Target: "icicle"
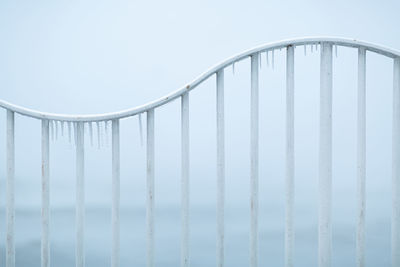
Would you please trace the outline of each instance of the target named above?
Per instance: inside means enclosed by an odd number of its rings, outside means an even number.
[[[75,146],[77,143],[77,122],[74,122],[74,134]]]
[[[318,51],[318,43],[316,43],[315,46],[315,51]]]
[[[335,57],[339,56],[338,55],[338,48],[336,44],[335,46]]]
[[[71,123],[72,122],[68,121],[68,131],[69,143],[71,143]]]
[[[232,65],[232,72],[234,76],[235,74],[235,61]]]
[[[105,121],[104,124],[105,128],[104,126],[105,132],[105,136],[104,134],[105,140],[105,144],[107,148],[108,146],[108,121]]]
[[[140,136],[141,145],[143,148],[143,132],[142,121],[141,112],[138,117],[139,124],[139,128]]]
[[[55,125],[55,140],[59,139],[58,138],[58,121],[54,121]]]
[[[313,45],[311,43],[310,47],[311,45],[311,53],[313,53]]]
[[[61,135],[64,136],[64,123],[66,122],[62,121],[61,122]]]
[[[307,47],[308,46],[304,45],[304,56],[307,56]]]
[[[100,150],[101,144],[101,136],[100,127],[100,123],[98,121],[96,122],[97,128],[98,143],[98,147]]]
[[[267,65],[269,68],[269,51],[266,51],[266,57]]]
[[[259,64],[260,70],[262,67],[262,59],[261,61],[262,57],[262,53],[260,51],[259,56]]]
[[[274,50],[270,51],[272,52],[272,57],[271,61],[272,65],[272,69],[274,69]]]
[[[54,127],[53,123],[55,123],[53,121],[49,121],[50,129],[51,136],[51,140],[54,141]]]
[[[89,129],[90,141],[92,147],[93,145],[93,129],[92,122],[88,122]]]

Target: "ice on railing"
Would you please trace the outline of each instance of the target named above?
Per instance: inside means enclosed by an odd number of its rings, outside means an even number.
[[[108,135],[109,137],[108,132],[108,121],[105,121],[104,124],[104,131],[105,135],[104,133],[105,143],[106,148],[108,145]]]
[[[71,143],[71,122],[68,122],[68,133],[69,143]]]
[[[141,145],[143,148],[143,134],[142,119],[141,114],[139,114],[138,117],[139,126],[140,138]]]
[[[101,146],[101,133],[100,126],[100,122],[96,121],[97,131],[97,145],[99,149]]]
[[[89,122],[88,125],[89,129],[90,141],[91,146],[93,146],[93,129],[92,122]]]
[[[75,146],[77,143],[77,131],[78,131],[77,127],[77,123],[76,122],[72,125],[74,125],[74,140],[75,144],[74,142]]]
[[[49,121],[49,125],[50,129],[51,140],[54,141],[54,130],[53,121]]]
[[[274,53],[275,55],[274,50],[271,50],[272,55],[271,56],[271,61],[272,69],[274,69],[274,64],[275,66],[274,60],[275,62],[274,57],[275,59]]]
[[[61,136],[64,137],[64,123],[66,122],[62,121],[61,124]]]
[[[59,136],[64,137],[66,129],[68,132],[68,138],[70,145],[72,142],[72,137],[74,141],[74,145],[76,145],[77,139],[77,132],[78,122],[65,121],[49,120],[49,128],[50,138],[53,142],[57,141]],[[108,125],[109,121],[102,122],[96,122],[97,127],[98,143],[98,148],[100,148],[104,145],[108,146],[108,139],[109,135],[108,132],[109,128]],[[85,122],[84,125],[84,133],[89,135],[90,143],[92,147],[94,144],[94,139],[93,122]],[[101,124],[104,124],[104,130],[102,129]],[[140,121],[140,129],[142,127]],[[141,132],[141,139],[143,138]],[[71,131],[73,126],[73,132]],[[143,140],[140,141],[143,143]]]
[[[58,138],[58,121],[53,121],[54,123],[55,128],[54,126],[55,129],[55,140],[59,139]]]

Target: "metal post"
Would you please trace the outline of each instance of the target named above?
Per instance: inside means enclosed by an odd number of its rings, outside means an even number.
[[[400,267],[400,58],[394,58],[393,87],[393,141],[392,148],[393,146],[392,167],[392,213],[391,232],[392,237],[391,241],[392,259],[392,267]]]
[[[216,253],[217,257],[217,267],[224,267],[224,220],[225,184],[225,133],[224,110],[224,69],[217,72],[217,88],[216,92],[217,104],[216,110],[217,112],[216,117],[217,115],[217,240],[216,245],[217,249]]]
[[[294,46],[287,46],[286,83],[286,203],[285,218],[286,216],[285,224],[285,267],[293,267],[294,232],[294,214],[293,216],[294,208]]]
[[[49,228],[49,217],[50,213],[49,200],[49,142],[49,120],[42,120],[42,182],[42,226],[41,249],[41,263],[42,267],[50,267],[50,251]]]
[[[84,127],[83,122],[77,122],[77,130],[76,159],[76,267],[85,267],[84,239],[84,220],[85,216],[84,199],[84,140]]]
[[[15,267],[15,254],[14,231],[14,219],[15,215],[14,202],[14,190],[15,168],[15,135],[14,112],[7,109],[7,182],[6,186],[7,190],[6,222],[7,228],[6,255],[6,267]]]
[[[112,122],[112,246],[111,267],[118,267],[120,264],[120,147],[119,124],[119,120],[115,118]]]
[[[332,245],[331,220],[331,203],[332,181],[332,44],[326,43],[322,43],[321,48],[321,53],[320,88],[320,126],[319,171],[319,230],[318,234],[319,254],[319,267],[331,267],[331,249]]]
[[[154,177],[155,157],[154,122],[154,109],[152,109],[147,111],[147,202],[146,216],[147,232],[147,267],[154,267]]]
[[[258,66],[259,54],[255,54],[251,56],[251,94],[250,135],[250,170],[250,213],[251,217],[250,230],[250,267],[258,267],[258,168],[259,154],[258,150],[259,132],[259,107],[258,90],[259,92]]]
[[[366,127],[366,50],[363,48],[358,48],[358,105],[357,128],[358,135],[357,138],[357,217],[356,240],[356,263],[357,267],[365,267],[365,258],[364,254],[365,250],[365,222],[366,200]]]
[[[185,93],[181,98],[181,138],[182,149],[181,153],[182,161],[181,200],[182,216],[181,226],[182,228],[181,243],[181,267],[189,267],[189,201],[189,166],[190,162],[189,157],[189,93]]]

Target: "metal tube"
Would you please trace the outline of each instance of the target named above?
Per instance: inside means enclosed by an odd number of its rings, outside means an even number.
[[[357,216],[356,239],[356,263],[357,267],[365,267],[365,222],[366,200],[366,127],[366,50],[363,48],[358,48],[358,95],[357,138]]]
[[[321,48],[321,55],[320,86],[320,128],[319,161],[319,230],[318,234],[319,254],[319,267],[331,267],[331,261],[332,233],[331,228],[331,205],[332,183],[332,44],[328,43],[322,43]]]
[[[84,184],[84,127],[83,122],[77,122],[77,133],[76,156],[76,267],[85,267],[84,239],[84,220],[85,216],[84,191],[85,193]]]
[[[13,111],[7,110],[7,182],[6,186],[7,190],[6,223],[7,230],[6,253],[6,267],[15,267],[15,254],[14,231],[14,219],[15,215],[14,202],[14,191],[15,169],[15,126],[14,117],[15,115]]]
[[[224,227],[224,219],[225,197],[225,133],[224,110],[224,70],[220,70],[217,74],[217,79],[216,83],[217,87],[216,93],[217,103],[216,111],[217,123],[217,239],[216,244],[217,252],[216,250],[217,260],[217,267],[224,267],[224,236],[225,232]]]
[[[294,208],[294,46],[287,46],[286,79],[286,196],[286,211],[285,218],[286,216],[285,224],[285,267],[293,267],[294,232],[294,214],[293,216]]]
[[[396,58],[394,61],[393,82],[393,126],[392,163],[392,210],[391,235],[392,267],[400,267],[400,58]]]
[[[251,57],[251,97],[250,132],[250,218],[250,266],[254,267],[258,266],[258,168],[259,154],[258,150],[259,132],[259,92],[258,65],[259,55],[254,53]]]
[[[112,120],[112,244],[111,267],[118,267],[120,264],[120,147],[119,124],[119,120]]]
[[[42,208],[41,212],[42,218],[42,226],[41,249],[41,267],[50,267],[50,251],[49,228],[50,203],[49,194],[49,133],[49,120],[42,120],[42,140],[41,144],[42,150]]]
[[[146,214],[147,236],[147,267],[154,267],[154,181],[155,157],[154,122],[154,110],[152,109],[147,111],[147,202]]]
[[[182,231],[181,238],[181,267],[188,267],[190,262],[189,247],[189,167],[190,163],[189,152],[189,94],[187,93],[182,96],[181,101],[181,142],[182,146],[181,149],[182,165],[181,176],[182,174],[181,183],[181,206],[182,210],[181,231]]]

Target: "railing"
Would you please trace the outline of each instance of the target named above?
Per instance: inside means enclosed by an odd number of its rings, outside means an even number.
[[[147,113],[147,205],[146,209],[147,241],[147,266],[154,267],[154,171],[155,167],[154,118],[156,109],[178,98],[181,98],[181,158],[181,205],[182,209],[181,266],[189,266],[189,169],[190,165],[189,152],[189,95],[192,90],[212,76],[216,75],[217,161],[217,266],[224,266],[224,242],[225,154],[224,75],[225,68],[249,57],[251,58],[250,163],[250,212],[250,267],[258,266],[258,223],[259,113],[259,57],[261,53],[273,53],[277,49],[287,49],[286,72],[286,159],[285,266],[289,267],[293,266],[294,234],[294,89],[294,60],[295,48],[300,46],[317,45],[321,46],[320,77],[319,179],[318,226],[318,266],[323,267],[331,266],[332,234],[331,224],[332,162],[332,52],[338,45],[358,49],[358,101],[357,124],[357,213],[356,240],[356,262],[358,267],[365,266],[365,262],[366,136],[366,51],[373,52],[393,59],[393,100],[392,199],[391,246],[392,266],[400,267],[400,52],[373,44],[349,39],[320,37],[288,40],[259,46],[232,57],[213,67],[182,88],[166,96],[142,106],[118,112],[94,115],[69,115],[46,113],[17,106],[0,100],[0,107],[7,109],[7,188],[6,225],[7,229],[6,250],[6,267],[15,267],[14,220],[14,194],[15,152],[14,121],[15,113],[41,120],[42,126],[42,220],[41,261],[43,267],[50,267],[49,222],[50,218],[49,181],[49,139],[55,125],[68,126],[70,137],[73,124],[76,147],[76,267],[85,267],[84,239],[85,201],[84,178],[84,128],[86,123],[92,136],[93,124],[112,122],[112,250],[111,263],[113,267],[119,266],[120,240],[120,150],[119,127],[121,119]]]

